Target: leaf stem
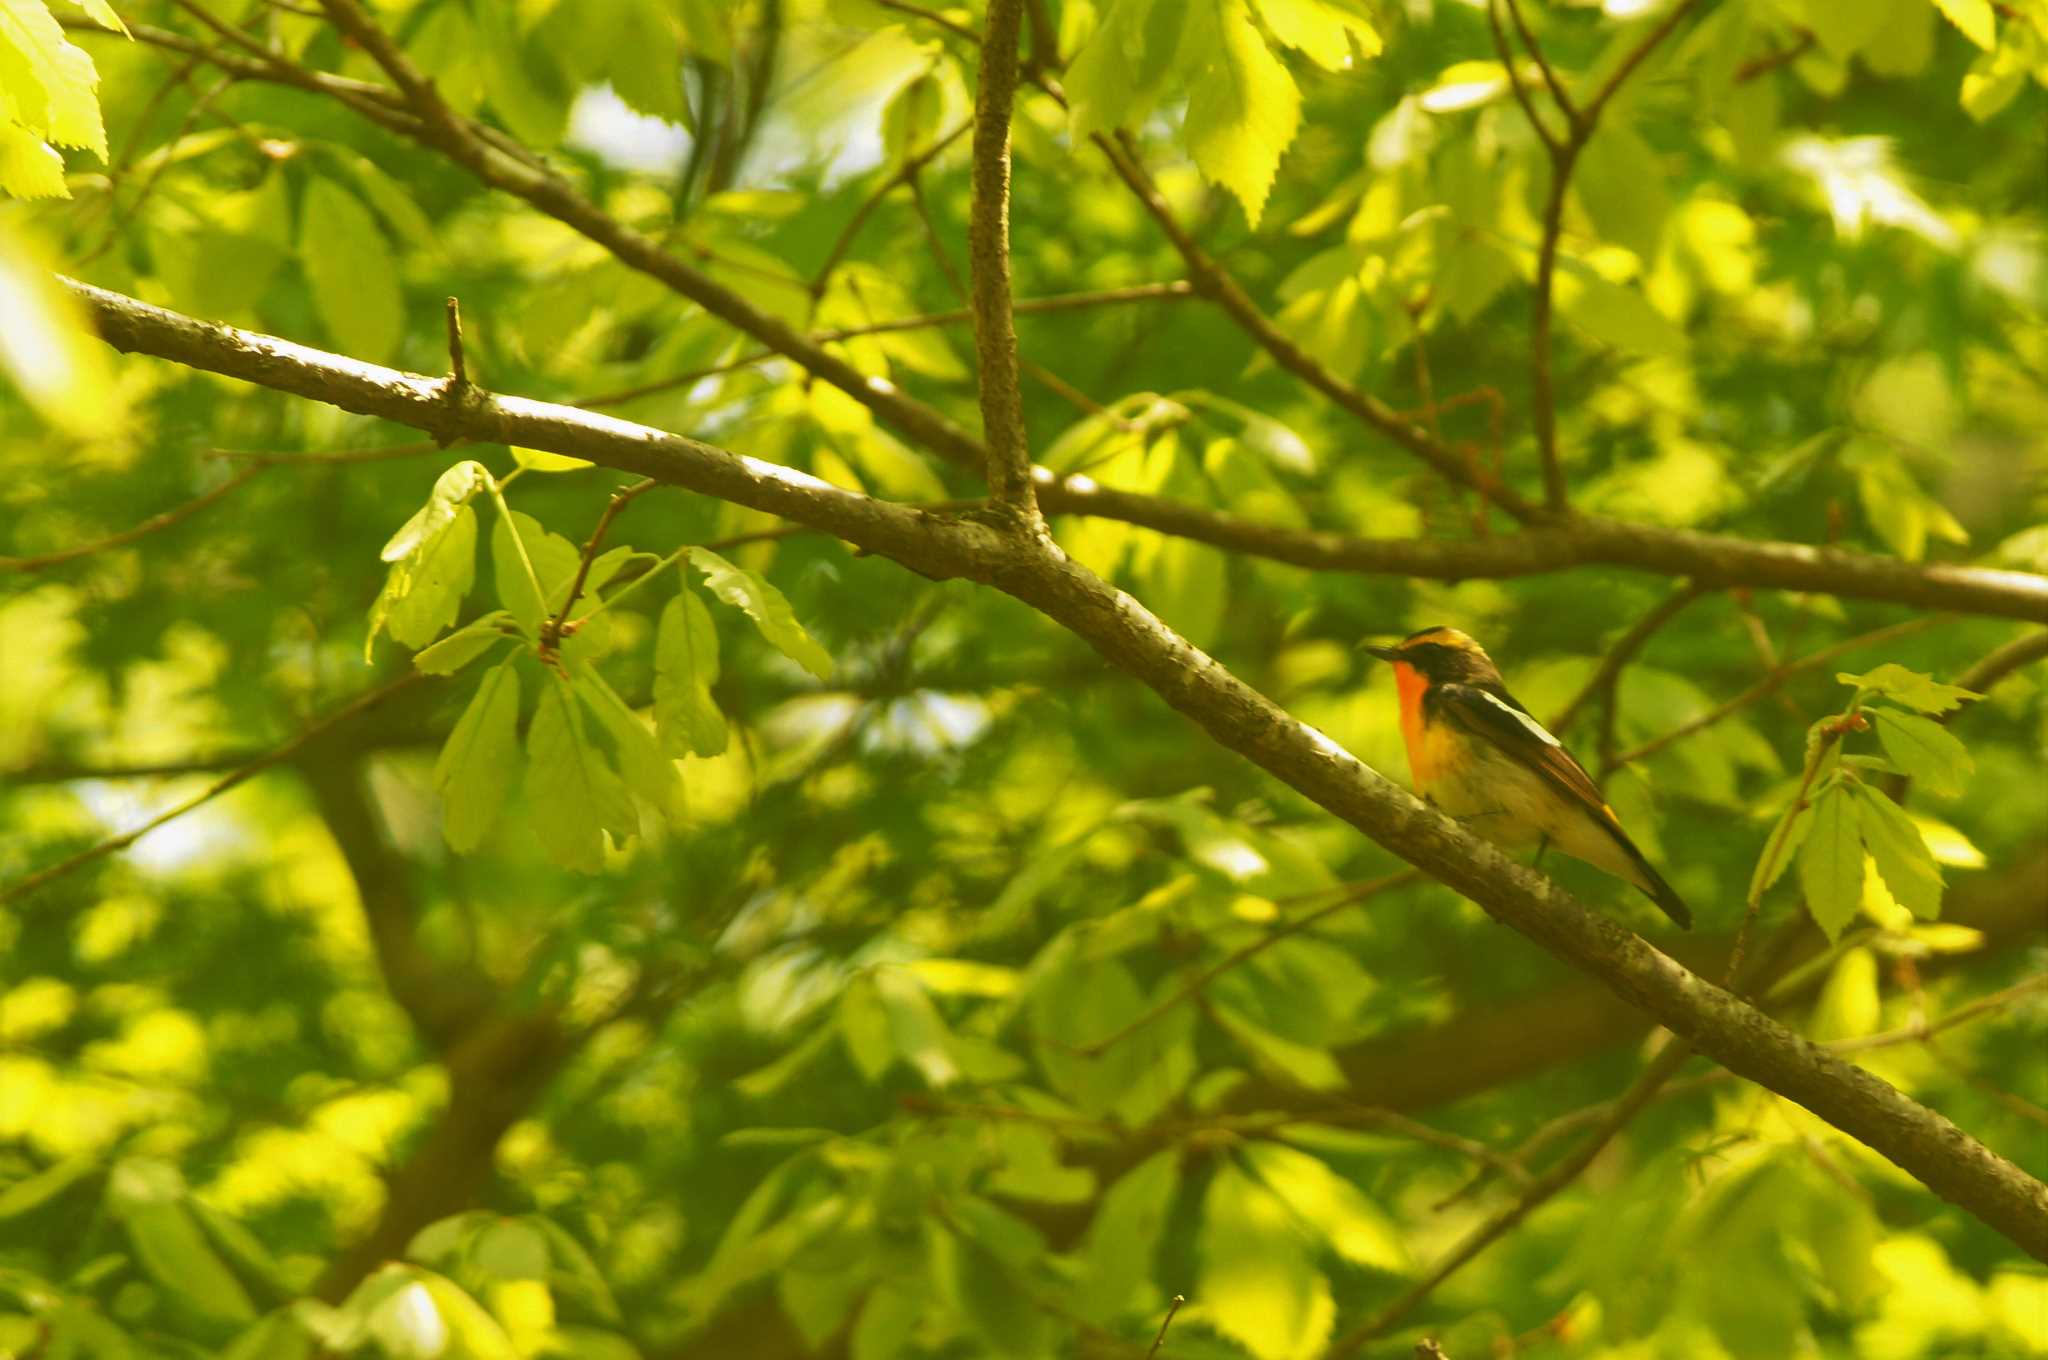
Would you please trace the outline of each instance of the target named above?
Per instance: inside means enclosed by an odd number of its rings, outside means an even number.
[[[536,598],[537,608],[544,612],[546,608],[546,594],[540,584],[537,574],[502,491],[502,486],[511,482],[524,469],[517,469],[501,481],[487,478],[487,487],[496,504]]]

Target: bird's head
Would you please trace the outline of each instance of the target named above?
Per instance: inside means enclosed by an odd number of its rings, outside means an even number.
[[[1429,684],[1457,683],[1478,684],[1501,682],[1499,671],[1478,643],[1462,631],[1450,627],[1434,626],[1414,633],[1392,646],[1366,645],[1361,648],[1371,655],[1409,669]]]

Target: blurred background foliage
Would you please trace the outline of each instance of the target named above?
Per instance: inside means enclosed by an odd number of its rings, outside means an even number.
[[[611,542],[660,554],[707,542],[779,591],[833,663],[821,680],[730,609],[715,610],[724,749],[679,759],[680,792],[585,874],[556,868],[543,822],[578,813],[530,771],[474,854],[449,851],[434,763],[473,686],[429,679],[312,738],[272,771],[0,909],[0,1353],[28,1356],[1100,1356],[1141,1354],[1179,1293],[1167,1356],[1405,1355],[1426,1332],[1451,1356],[1951,1358],[2048,1354],[2048,1278],[2008,1243],[1795,1107],[1701,1066],[1666,1089],[1571,1184],[1383,1331],[1354,1334],[1572,1145],[1657,1046],[1646,1022],[1440,886],[1389,876],[1393,860],[1219,748],[1044,619],[989,591],[928,581],[730,505],[660,490],[623,511]],[[0,360],[0,883],[135,827],[410,666],[404,646],[362,644],[387,542],[455,458],[477,458],[550,531],[581,544],[618,478],[485,446],[444,454],[387,425],[151,361],[111,358],[70,316],[51,267],[190,313],[429,373],[447,368],[440,300],[461,298],[471,375],[495,390],[587,404],[900,501],[976,492],[849,400],[565,227],[320,93],[234,69],[237,57],[382,83],[367,55],[301,3],[1,1]],[[1650,524],[2048,571],[2048,367],[2042,197],[2048,9],[2040,0],[1720,0],[1690,13],[1612,104],[1566,200],[1558,283],[1558,436],[1576,506]],[[1032,4],[1011,223],[1020,300],[1175,283],[1186,265],[1084,136],[1123,126],[1174,213],[1308,352],[1530,486],[1529,299],[1549,164],[1510,93],[1483,7],[1451,0],[1044,0]],[[799,330],[833,333],[961,308],[977,7],[822,0],[385,0],[373,12],[458,111],[480,114],[624,221]],[[2039,667],[2010,673],[1955,721],[1975,766],[1958,790],[1913,789],[1907,808],[1948,880],[1940,921],[1915,918],[1873,876],[1838,941],[1802,932],[1797,875],[1763,901],[1780,964],[1767,1004],[2039,1174],[2048,1172],[2043,935],[2048,713]],[[1657,941],[1718,978],[1765,838],[1794,793],[1806,726],[1845,702],[1834,672],[1892,661],[1949,682],[2018,626],[1813,595],[1711,590],[1674,615],[1564,732],[1700,918],[1698,937]],[[1286,526],[1455,539],[1509,531],[1278,369],[1219,309],[1165,287],[1020,316],[1031,444],[1048,466]],[[1354,644],[1445,622],[1483,639],[1533,712],[1555,714],[1674,582],[1608,568],[1449,584],[1296,569],[1108,520],[1070,518],[1059,541],[1289,709],[1396,779],[1404,772],[1390,680]],[[972,342],[961,320],[832,339],[834,352],[973,426]],[[1582,90],[1612,72],[1664,7],[1531,3],[1526,14],[1557,73]],[[656,698],[659,591],[622,603],[584,656],[635,709]],[[1548,866],[1640,930],[1664,923],[1607,879]]]

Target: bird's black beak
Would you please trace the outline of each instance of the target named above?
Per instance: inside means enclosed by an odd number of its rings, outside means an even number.
[[[1398,648],[1380,646],[1368,643],[1359,645],[1359,650],[1377,658],[1388,661],[1397,661],[1402,659],[1402,654]]]

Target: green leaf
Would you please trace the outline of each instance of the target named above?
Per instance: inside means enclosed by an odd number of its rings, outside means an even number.
[[[437,250],[437,234],[431,220],[419,206],[414,191],[401,184],[370,159],[338,145],[324,147],[327,154],[352,177],[363,196],[394,235],[411,248],[430,253]]]
[[[1974,44],[1988,52],[1998,45],[1993,7],[1989,0],[1934,0],[1935,7]]]
[[[833,669],[832,657],[803,629],[784,595],[758,574],[738,568],[708,549],[694,547],[689,550],[690,558],[704,575],[713,594],[726,603],[742,610],[754,621],[765,640],[820,679],[829,679]]]
[[[536,1228],[519,1219],[502,1219],[484,1226],[471,1247],[470,1258],[478,1268],[491,1275],[506,1279],[545,1279],[549,1270],[550,1254],[547,1241]]]
[[[1064,80],[1070,108],[1070,137],[1077,144],[1096,134],[1132,125],[1152,111],[1167,80],[1180,65],[1189,27],[1182,5],[1175,0],[1112,0],[1093,34],[1071,60]]]
[[[1397,1229],[1382,1210],[1321,1159],[1282,1144],[1266,1141],[1251,1141],[1242,1146],[1243,1159],[1265,1184],[1349,1263],[1392,1273],[1406,1273],[1413,1264]]]
[[[1864,871],[1864,858],[1856,806],[1847,789],[1838,784],[1829,786],[1813,801],[1811,826],[1799,855],[1800,880],[1810,914],[1833,942],[1860,906]]]
[[[528,63],[528,46],[518,28],[521,7],[503,4],[481,4],[471,9],[476,26],[476,46],[450,66],[477,63],[482,67],[484,90],[493,108],[518,140],[537,150],[551,150],[559,141],[567,122],[568,106],[564,92],[548,86]]]
[[[301,210],[300,252],[318,313],[339,348],[355,359],[384,364],[394,356],[404,331],[404,311],[396,266],[388,245],[374,218],[358,199],[331,180],[319,177],[309,184]]]
[[[1901,770],[1941,796],[1952,796],[1962,793],[1965,776],[1974,766],[1965,745],[1944,727],[1930,719],[1888,708],[1875,708],[1869,711],[1877,726],[1877,735],[1888,758]]]
[[[68,41],[60,25],[40,0],[0,0],[0,102],[0,109],[20,123],[31,137],[61,146],[91,149],[103,162],[107,157],[107,146],[95,89],[99,79],[89,55]],[[0,127],[5,127],[9,119],[0,115]]]
[[[516,657],[509,657],[486,674],[441,751],[433,771],[433,783],[443,798],[443,832],[449,846],[461,854],[476,850],[500,814],[508,790],[520,772],[516,728],[520,697]]]
[[[1946,713],[1967,701],[1983,699],[1983,695],[1963,688],[1934,681],[1931,677],[1908,669],[1895,663],[1886,663],[1865,674],[1838,673],[1836,679],[1842,684],[1873,691],[1921,713]]]
[[[885,1012],[896,1051],[920,1071],[929,1085],[940,1089],[959,1077],[959,1067],[951,1051],[951,1035],[938,1012],[915,977],[904,968],[884,966],[870,973],[878,1000]]]
[[[1162,1235],[1180,1187],[1180,1152],[1169,1148],[1152,1156],[1118,1179],[1104,1193],[1090,1223],[1084,1258],[1087,1267],[1080,1276],[1078,1300],[1084,1315],[1104,1322],[1119,1315],[1132,1301],[1140,1286],[1149,1280]]]
[[[256,1311],[244,1288],[209,1246],[181,1202],[159,1201],[133,1207],[126,1216],[126,1227],[132,1247],[145,1271],[186,1305],[207,1316],[243,1324],[255,1320]]]
[[[1846,950],[1835,963],[1817,1001],[1809,1034],[1814,1041],[1823,1043],[1870,1034],[1877,1029],[1881,1015],[1878,962],[1874,953],[1865,947]]]
[[[1190,16],[1188,42],[1202,57],[1202,68],[1196,73],[1184,127],[1190,150],[1204,177],[1228,189],[1241,203],[1251,226],[1256,230],[1282,155],[1295,136],[1300,124],[1300,94],[1282,62],[1270,51],[1250,19],[1243,0],[1199,0],[1195,15]]]
[[[1602,123],[1580,157],[1572,185],[1601,236],[1627,247],[1647,266],[1656,260],[1672,204],[1662,163],[1637,133],[1625,123],[1611,118]]]
[[[580,562],[580,553],[566,538],[550,533],[533,517],[515,510],[510,515],[533,569],[531,577],[519,554],[505,516],[499,515],[492,531],[491,550],[495,584],[499,599],[529,638],[537,638],[541,623],[566,592]],[[536,577],[546,599],[535,597],[534,584]]]
[[[569,682],[556,675],[544,686],[528,737],[528,796],[532,828],[550,859],[566,868],[594,874],[604,867],[605,830],[622,842],[638,832],[638,816],[626,788],[584,730],[581,713]]]
[[[1366,57],[1376,56],[1382,49],[1380,38],[1368,20],[1326,0],[1257,0],[1259,12],[1274,37],[1286,47],[1297,49],[1328,71],[1346,70],[1352,63],[1352,41]]]
[[[99,1154],[89,1153],[73,1156],[17,1181],[0,1191],[0,1220],[21,1216],[36,1210],[99,1170],[103,1164]]]
[[[707,607],[686,582],[679,594],[665,605],[657,629],[653,694],[656,729],[664,750],[673,756],[715,756],[725,751],[728,735],[725,721],[709,689],[719,674],[719,650],[716,630]]]
[[[1307,1242],[1284,1203],[1228,1160],[1219,1163],[1204,1198],[1202,1219],[1195,1243],[1200,1272],[1191,1296],[1201,1300],[1211,1326],[1261,1360],[1306,1360],[1323,1348],[1336,1313],[1328,1281],[1313,1265]]]
[[[588,460],[514,445],[509,447],[515,461],[521,467],[535,472],[550,473],[580,470],[594,465]]]
[[[1597,340],[1629,351],[1656,357],[1683,358],[1688,350],[1688,338],[1638,289],[1609,281],[1574,261],[1561,262],[1559,277],[1559,311]]]
[[[545,1215],[535,1215],[529,1220],[548,1240],[554,1270],[550,1276],[550,1285],[559,1293],[569,1296],[590,1309],[601,1320],[617,1325],[621,1318],[615,1298],[595,1261],[579,1240]]]
[[[882,1004],[871,976],[862,973],[850,979],[840,996],[835,1016],[840,1037],[852,1062],[870,1084],[876,1083],[895,1062],[896,1051],[889,1013]]]
[[[1923,921],[1939,918],[1943,887],[1941,870],[1917,825],[1897,804],[1877,790],[1859,782],[1851,785],[1858,799],[1862,838],[1893,899]]]
[[[870,1293],[853,1328],[850,1349],[852,1360],[896,1360],[904,1351],[917,1325],[927,1314],[929,1296],[913,1282],[884,1280]]]
[[[439,475],[426,503],[393,534],[380,551],[380,559],[386,562],[397,562],[417,554],[452,524],[460,508],[490,484],[490,475],[483,465],[473,460],[464,460],[451,466]]]
[[[1794,808],[1784,814],[1792,823],[1784,833],[1783,845],[1779,847],[1775,860],[1766,860],[1778,831],[1775,825],[1771,836],[1767,837],[1755,868],[1746,901],[1758,901],[1794,862],[1798,851],[1805,840],[1811,825],[1811,808]],[[1779,827],[1785,822],[1781,817]]]
[[[508,637],[505,626],[511,618],[506,611],[497,610],[483,616],[416,654],[413,659],[416,669],[428,675],[447,676],[459,672]]]
[[[668,819],[680,818],[685,811],[683,783],[672,758],[664,752],[646,723],[624,702],[598,672],[585,666],[572,667],[576,689],[610,735],[627,787]]]
[[[477,527],[474,510],[466,505],[456,510],[453,520],[416,553],[393,565],[373,616],[371,639],[380,620],[397,642],[416,649],[430,643],[455,620],[474,581]]]
[[[1340,1090],[1346,1083],[1343,1073],[1327,1050],[1299,1043],[1277,1034],[1229,1008],[1218,1006],[1212,1011],[1217,1023],[1239,1043],[1249,1055],[1284,1079],[1309,1090]]]

